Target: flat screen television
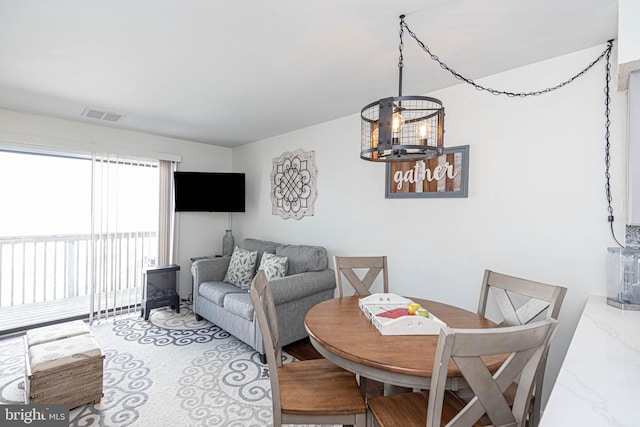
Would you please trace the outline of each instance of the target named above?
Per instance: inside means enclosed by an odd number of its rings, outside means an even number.
[[[197,172],[191,172],[175,171],[174,176],[175,212],[245,212],[245,173]]]

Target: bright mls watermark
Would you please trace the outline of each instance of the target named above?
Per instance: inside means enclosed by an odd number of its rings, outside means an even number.
[[[69,405],[2,405],[0,411],[0,423],[3,427],[24,426],[49,427],[67,427],[69,424]]]

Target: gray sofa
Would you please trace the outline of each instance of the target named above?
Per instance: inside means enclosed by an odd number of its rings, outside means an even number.
[[[333,270],[329,269],[326,249],[320,246],[290,245],[254,239],[244,239],[238,247],[251,251],[257,251],[256,267],[260,265],[262,254],[268,252],[288,257],[286,277],[272,279],[270,283],[278,313],[282,346],[286,345],[305,338],[307,334],[304,328],[304,318],[309,309],[321,302],[334,297],[336,284]],[[261,333],[248,292],[235,285],[223,281],[231,259],[230,256],[198,260],[193,263],[191,270],[193,278],[193,309],[197,318],[203,317],[249,345],[264,356],[264,348]]]

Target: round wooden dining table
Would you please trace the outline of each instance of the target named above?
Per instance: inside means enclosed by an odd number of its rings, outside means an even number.
[[[312,344],[320,354],[337,365],[363,377],[387,384],[416,389],[429,389],[430,382],[439,335],[382,335],[360,309],[358,300],[364,296],[355,295],[327,300],[313,307],[305,316],[305,327]],[[475,313],[453,306],[433,301],[416,298],[408,298],[419,304],[445,323],[450,328],[484,328],[499,327],[495,323]],[[447,388],[454,391],[466,385],[454,362],[450,360],[447,384]],[[504,361],[507,355],[496,355],[483,358],[490,371],[496,371]]]

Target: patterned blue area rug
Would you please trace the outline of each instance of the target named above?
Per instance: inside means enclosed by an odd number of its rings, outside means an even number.
[[[180,315],[169,309],[152,310],[149,322],[136,315],[97,323],[90,328],[105,353],[104,370],[104,395],[100,403],[85,405],[72,410],[70,414],[70,426],[86,427],[91,426],[123,427],[128,426],[204,426],[257,427],[270,426],[272,422],[271,390],[267,366],[260,363],[258,354],[250,347],[218,327],[206,321],[197,321],[188,306],[182,306]],[[0,404],[24,403],[24,353],[22,337],[0,340]],[[289,355],[285,363],[293,360]]]

